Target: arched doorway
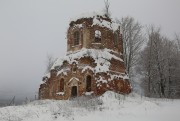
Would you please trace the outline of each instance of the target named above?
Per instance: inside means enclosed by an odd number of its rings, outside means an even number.
[[[71,97],[77,97],[77,86],[72,86],[71,91]]]
[[[89,74],[86,78],[86,92],[91,92],[91,76]]]

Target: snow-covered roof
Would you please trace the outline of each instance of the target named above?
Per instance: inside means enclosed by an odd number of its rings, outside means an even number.
[[[93,18],[93,22],[92,26],[95,25],[102,26],[100,27],[105,27],[113,31],[117,31],[119,28],[119,24],[116,23],[112,21],[111,22],[100,18],[96,16],[94,17]]]
[[[120,25],[115,22],[110,18],[107,18],[103,12],[94,12],[90,13],[84,13],[71,19],[71,23],[73,20],[74,22],[80,19],[87,18],[93,18],[92,25],[92,26],[97,25],[103,27],[105,27],[113,31],[117,31],[118,30]]]

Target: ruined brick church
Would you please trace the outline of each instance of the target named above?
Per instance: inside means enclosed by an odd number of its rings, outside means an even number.
[[[39,99],[52,99],[65,100],[69,99],[73,97],[82,96],[88,96],[86,95],[96,96],[100,95],[107,91],[113,91],[117,93],[126,94],[131,93],[131,86],[126,73],[122,55],[123,51],[122,35],[121,33],[120,26],[109,18],[104,15],[94,14],[91,15],[87,14],[79,18],[74,19],[70,22],[69,27],[67,33],[67,51],[66,56],[62,58],[58,58],[55,62],[50,71],[47,75],[43,77],[42,83],[39,89]]]

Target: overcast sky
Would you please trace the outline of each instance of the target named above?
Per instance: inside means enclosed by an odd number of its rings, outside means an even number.
[[[23,98],[36,95],[34,94],[38,92],[39,85],[43,75],[45,71],[47,54],[51,54],[55,57],[60,57],[64,55],[66,51],[66,33],[70,19],[82,13],[86,12],[99,11],[104,8],[104,0],[0,0],[0,99],[5,98],[12,98],[15,94],[17,98]],[[154,24],[161,27],[164,34],[169,37],[173,38],[174,33],[180,33],[180,0],[110,0],[110,9],[113,18],[120,18],[123,16],[132,16],[137,20],[144,25]]]

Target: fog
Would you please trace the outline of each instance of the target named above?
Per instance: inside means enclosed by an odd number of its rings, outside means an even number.
[[[66,51],[66,32],[71,18],[85,12],[101,11],[104,7],[104,0],[10,0],[0,0],[0,69],[0,99],[12,99],[14,95],[18,99],[24,99],[27,97],[33,99],[37,95],[39,86],[46,69],[46,64],[47,54],[53,55],[53,57],[60,57],[64,55]],[[109,0],[110,4],[110,10],[113,18],[120,18],[124,16],[132,16],[137,20],[144,25],[154,24],[161,27],[163,34],[170,38],[173,38],[175,32],[180,34],[180,14],[180,1],[178,0],[118,0]]]

